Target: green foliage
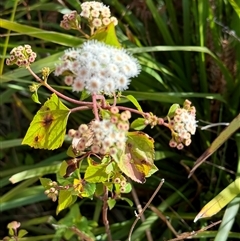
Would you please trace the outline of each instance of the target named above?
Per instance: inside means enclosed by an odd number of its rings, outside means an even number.
[[[206,123],[229,123],[239,114],[240,84],[239,77],[240,43],[239,38],[240,34],[239,1],[160,1],[150,0],[144,1],[106,0],[114,14],[118,16],[119,24],[116,30],[119,42],[129,51],[139,58],[142,68],[141,75],[133,80],[128,91],[123,92],[123,96],[132,95],[140,103],[143,110],[164,117],[173,103],[181,104],[186,97],[196,106],[199,129],[190,146],[181,151],[171,149],[168,145],[170,133],[159,126],[152,129],[144,126],[144,117],[131,121],[131,128],[144,131],[154,138],[155,150],[155,166],[160,170],[147,179],[146,184],[133,184],[141,204],[146,203],[163,177],[166,181],[159,193],[161,201],[157,196],[152,204],[165,216],[169,217],[169,223],[178,234],[192,230],[198,230],[209,223],[223,218],[221,228],[213,227],[211,231],[202,230],[193,237],[199,240],[234,240],[239,238],[239,199],[235,198],[226,208],[208,221],[193,222],[194,218],[205,204],[215,197],[239,176],[239,134],[235,133],[231,138],[225,140],[220,149],[198,168],[191,180],[187,177],[196,160],[222,131],[223,127],[214,128],[210,131],[200,129]],[[37,53],[38,59],[31,67],[36,74],[41,73],[42,68],[48,66],[52,71],[66,47],[74,47],[83,43],[82,34],[61,29],[56,21],[72,9],[80,10],[79,1],[68,1],[63,5],[47,1],[30,1],[24,6],[18,1],[1,1],[0,6],[2,10],[0,20],[3,33],[0,43],[1,47],[0,73],[1,93],[0,107],[1,113],[0,153],[1,161],[0,179],[1,191],[0,196],[1,222],[0,239],[8,234],[6,228],[8,223],[16,218],[16,208],[21,227],[29,232],[23,240],[76,240],[76,234],[70,229],[75,226],[93,239],[97,237],[102,240],[107,240],[105,229],[101,223],[101,208],[95,198],[92,201],[77,199],[75,204],[55,216],[55,205],[42,193],[50,187],[39,185],[38,177],[46,175],[53,180],[55,175],[61,169],[61,183],[58,175],[58,184],[63,187],[83,179],[88,166],[86,158],[79,161],[79,166],[68,178],[63,178],[69,165],[65,150],[70,144],[69,139],[64,139],[63,146],[53,152],[34,150],[20,144],[30,122],[40,106],[32,102],[28,87],[32,82],[33,78],[25,68],[15,69],[4,64],[5,59],[12,48],[20,44],[31,43],[32,47]],[[126,240],[133,220],[135,207],[131,208],[127,203],[117,202],[109,213],[110,228],[113,240]],[[145,213],[146,222],[138,223],[131,240],[147,240],[145,232],[149,228],[154,240],[167,240],[175,237],[165,223],[160,220],[156,213],[149,209]],[[63,81],[51,74],[47,82],[58,91],[75,99],[88,100],[86,94],[80,96],[63,85]],[[88,123],[92,118],[92,111],[74,112],[68,120],[69,127],[75,127],[80,123]],[[103,196],[105,186],[111,190],[121,189],[114,183],[96,183],[95,196]],[[42,87],[38,92],[38,101],[43,103],[50,94]],[[119,167],[109,162],[105,170],[109,178]],[[131,195],[126,195],[130,186],[128,182],[119,199],[131,202]],[[118,103],[124,103],[127,107],[138,106],[131,99],[121,98]],[[74,198],[81,194],[80,184],[77,191],[72,187],[67,190]],[[72,159],[76,157],[70,145]],[[133,151],[137,158],[142,155]],[[69,104],[69,109],[77,106]],[[61,164],[65,159],[64,166],[60,168]],[[102,37],[106,36],[103,30]]]
[[[115,47],[119,47],[120,48],[121,46],[116,35],[115,28],[114,24],[112,23],[111,22],[108,26],[98,29],[92,37],[91,35],[91,39],[95,39],[99,41],[103,42],[107,44]]]
[[[141,183],[145,182],[145,178],[151,175],[157,171],[157,167],[153,164],[154,162],[154,140],[150,137],[144,133],[140,132],[128,132],[128,139],[126,143],[126,153],[122,153],[117,161],[118,165],[122,172],[129,176],[133,180],[137,182]]]
[[[69,110],[59,99],[56,94],[52,94],[51,98],[45,102],[45,103],[40,109],[35,116],[21,144],[27,144],[32,147],[41,149],[45,149],[52,150],[60,147],[64,140],[66,129],[67,121],[69,114]]]
[[[143,118],[138,118],[134,120],[131,124],[131,128],[135,130],[142,130],[146,127],[145,122],[146,120]]]

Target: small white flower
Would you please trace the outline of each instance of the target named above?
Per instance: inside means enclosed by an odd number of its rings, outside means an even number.
[[[88,19],[90,17],[90,13],[91,13],[89,9],[88,8],[84,8],[80,14],[81,17]]]
[[[90,72],[88,68],[84,66],[83,66],[79,68],[77,74],[79,78],[84,80],[89,78],[90,76]]]
[[[65,84],[68,85],[72,85],[73,83],[73,76],[66,76],[64,79]]]
[[[101,19],[97,18],[96,18],[94,19],[93,19],[92,23],[93,27],[98,28],[102,26],[102,22]]]
[[[112,16],[111,18],[110,16],[111,23],[112,21],[115,27],[118,23],[118,22],[117,18]]]
[[[72,86],[73,88],[73,93],[74,91],[78,92],[83,91],[83,90],[85,86],[84,81],[80,79],[75,79]]]
[[[130,82],[130,81],[125,75],[121,74],[120,74],[116,76],[116,84],[117,88],[121,91],[126,90]]]
[[[111,16],[111,13],[109,7],[104,6],[101,11],[101,14],[103,18],[108,18],[110,21],[109,17]]]
[[[91,11],[91,16],[95,18],[98,18],[100,14],[100,12],[98,10],[94,9],[92,10]]]
[[[103,26],[104,24],[105,26],[109,25],[111,21],[110,20],[110,19],[106,17],[102,19]]]
[[[102,85],[100,79],[96,77],[92,77],[88,80],[87,81],[86,88],[89,93],[98,93],[102,91]]]

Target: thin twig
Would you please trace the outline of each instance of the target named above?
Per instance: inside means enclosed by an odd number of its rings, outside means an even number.
[[[106,233],[107,235],[108,241],[112,241],[112,237],[111,235],[109,223],[107,215],[108,210],[108,206],[107,202],[108,198],[108,192],[107,187],[104,187],[103,205],[102,211],[103,221],[105,228]]]
[[[95,98],[97,98],[96,94],[92,94],[93,108],[93,110],[94,116],[96,120],[99,120],[98,110],[97,99]]]
[[[70,230],[74,232],[79,237],[84,241],[95,241],[90,237],[88,236],[77,228],[73,226],[74,227],[70,227]]]
[[[85,105],[90,106],[88,105],[92,106],[93,105],[92,102],[79,101],[66,96],[63,94],[59,92],[53,88],[48,84],[40,78],[34,73],[30,67],[31,66],[26,66],[27,70],[31,73],[34,78],[44,86],[52,92],[59,96],[59,97],[68,101],[75,104],[80,105]]]
[[[137,216],[136,214],[136,218],[131,228],[129,233],[128,240],[131,241],[131,238],[133,230],[141,216],[145,211],[148,207],[152,201],[153,199],[159,191],[161,188],[165,180],[163,179],[162,179],[157,188],[147,203],[142,210],[141,213],[140,212]]]
[[[91,107],[87,106],[78,106],[80,107],[76,107],[71,109],[70,110],[71,113],[79,111],[91,109]]]
[[[139,198],[138,197],[135,189],[131,182],[132,187],[132,191],[131,192],[135,203],[139,214],[140,213],[142,212],[142,207],[139,201]],[[145,230],[146,236],[148,241],[153,241],[153,239],[151,233],[149,229],[147,229]],[[145,217],[144,213],[143,213],[140,218],[142,222],[143,224],[146,219],[145,218]]]
[[[169,241],[179,241],[184,239],[188,239],[192,238],[198,234],[220,223],[221,223],[221,220],[220,220],[216,222],[211,224],[206,227],[199,229],[201,230],[189,232],[185,232],[177,236],[179,237],[172,239],[168,240]]]
[[[163,215],[161,211],[151,204],[150,206],[149,204],[149,208],[155,213],[156,213],[156,214],[168,227],[176,237],[178,237],[178,233],[177,232],[173,227],[166,217]]]

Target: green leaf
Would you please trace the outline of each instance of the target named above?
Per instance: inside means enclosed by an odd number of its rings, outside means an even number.
[[[14,235],[14,230],[11,228],[9,228],[9,235],[12,236]]]
[[[81,192],[81,196],[84,197],[92,198],[95,192],[96,188],[96,184],[94,183],[89,183],[87,182],[83,184],[83,191]]]
[[[114,199],[108,199],[107,202],[109,209],[110,210],[115,206],[116,202],[116,200]]]
[[[115,47],[119,47],[120,48],[121,46],[116,35],[115,28],[114,24],[112,23],[111,22],[108,26],[101,28],[98,30],[96,32],[91,38],[91,39],[95,39],[99,41],[104,42],[104,43]]]
[[[121,197],[121,200],[123,200],[127,202],[131,207],[133,206],[133,202],[128,198],[124,197]]]
[[[38,98],[38,94],[36,90],[32,95],[31,97],[34,102],[38,104],[42,104],[41,103]]]
[[[56,164],[54,165],[50,165],[42,167],[40,167],[23,171],[13,175],[9,180],[14,184],[20,181],[34,177],[42,176],[48,174],[56,173],[59,169],[60,168],[60,164]]]
[[[66,161],[63,161],[60,167],[59,171],[59,175],[62,177],[64,177],[66,174],[66,172],[68,165]]]
[[[132,95],[127,95],[126,98],[133,103],[133,104],[137,109],[138,111],[143,112],[142,108],[141,107],[136,98]]]
[[[205,205],[195,218],[194,221],[195,222],[200,219],[203,218],[210,217],[216,214],[230,202],[238,195],[240,194],[240,177],[228,186],[215,197],[209,202]]]
[[[124,188],[126,189],[121,193],[130,193],[132,191],[132,187],[130,183],[127,183]]]
[[[135,130],[142,130],[146,127],[145,122],[146,120],[143,118],[138,118],[134,120],[131,124],[131,128]]]
[[[231,4],[238,16],[240,19],[240,3],[238,0],[238,4],[235,0],[228,0],[230,4]]]
[[[145,177],[148,177],[158,170],[156,166],[155,166],[153,162],[154,156],[154,140],[146,134],[142,132],[128,132],[128,139],[126,145],[126,153],[121,155],[119,160],[117,163],[122,172],[124,173],[134,181],[141,183],[145,183]]]
[[[26,230],[22,229],[20,231],[19,229],[18,236],[20,238],[21,238],[25,236],[28,232]]]
[[[68,117],[70,113],[69,109],[60,101],[56,94],[52,94],[50,99],[46,101],[44,105],[40,109],[34,117],[22,142],[22,144],[26,144],[32,147],[42,149],[47,149],[52,150],[60,147],[63,143],[66,131],[66,126]]]
[[[67,153],[66,154],[71,157],[74,158],[76,157],[76,154],[74,153],[72,145],[71,144],[67,150]]]
[[[73,47],[74,46],[80,45],[83,41],[78,37],[74,37],[74,36],[61,33],[60,32],[48,31],[38,28],[33,27],[26,25],[24,25],[1,18],[0,20],[1,24],[1,28],[3,28],[24,34],[44,40],[62,45],[69,46]]]
[[[46,189],[49,188],[50,185],[49,184],[50,182],[51,184],[52,180],[48,178],[39,178],[42,186]]]
[[[101,196],[102,195],[104,190],[103,185],[102,183],[97,183],[96,186],[95,195],[97,196]]]
[[[116,167],[116,163],[114,162],[110,162],[107,166],[105,170],[106,174],[108,174],[108,175],[112,173],[115,169]]]
[[[197,159],[188,177],[190,177],[199,166],[210,156],[229,138],[232,134],[240,128],[240,114],[238,114],[238,115],[220,134],[212,143],[208,149]]]
[[[170,118],[172,118],[174,115],[175,111],[179,108],[180,108],[179,104],[173,104],[169,109],[167,116]]]
[[[72,195],[70,191],[66,190],[60,190],[59,193],[58,202],[57,211],[56,209],[56,214],[60,214],[58,213],[63,210],[64,209],[65,209],[70,206],[76,201],[77,197]]]
[[[84,177],[84,179],[88,182],[94,183],[98,183],[105,182],[108,178],[108,173],[106,171],[106,164],[93,164],[90,159],[89,161],[89,165],[86,170]]]
[[[86,99],[91,95],[84,89],[81,93],[80,101],[81,100],[82,101]]]

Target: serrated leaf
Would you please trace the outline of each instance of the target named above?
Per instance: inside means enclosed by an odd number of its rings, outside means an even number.
[[[95,39],[99,41],[104,42],[106,44],[116,47],[121,47],[121,46],[116,35],[114,23],[110,23],[109,25],[99,29],[96,32],[91,38],[91,39]]]
[[[133,206],[133,202],[128,198],[124,197],[121,197],[121,200],[123,200],[127,202],[131,207]]]
[[[96,183],[100,183],[106,181],[108,178],[108,173],[106,171],[106,164],[92,164],[90,159],[89,164],[89,166],[87,168],[85,173],[84,178],[87,182]]]
[[[116,200],[114,199],[109,199],[108,198],[107,203],[110,211],[113,207],[114,209],[115,203],[116,205]]]
[[[47,100],[34,117],[22,142],[22,144],[26,144],[32,147],[39,149],[47,149],[52,150],[60,147],[63,143],[66,131],[66,126],[68,117],[70,112],[68,108],[60,101],[56,94],[52,94],[49,100]]]
[[[53,181],[52,180],[48,178],[39,178],[40,181],[42,186],[46,189],[49,188],[49,183]]]
[[[124,173],[134,181],[141,183],[145,183],[145,177],[148,177],[158,170],[156,166],[155,166],[153,162],[154,156],[154,140],[146,134],[142,132],[128,132],[128,139],[126,145],[126,150],[124,154],[120,156],[119,160],[117,163],[122,172]]]
[[[42,104],[41,103],[39,100],[38,95],[36,90],[32,95],[31,97],[34,102],[38,104]]]
[[[131,101],[133,105],[137,108],[138,111],[143,112],[142,108],[141,107],[136,98],[132,95],[127,95],[126,98],[130,101]]]
[[[138,118],[136,119],[132,122],[130,127],[135,130],[142,130],[146,127],[145,122],[146,120],[143,118]]]
[[[58,213],[63,210],[64,209],[65,209],[70,206],[76,201],[77,197],[72,195],[70,191],[66,190],[60,190],[59,193],[58,202],[57,211],[56,209],[56,214],[60,214]]]
[[[18,236],[20,238],[21,238],[25,236],[28,232],[26,230],[22,229],[20,231],[19,229]]]
[[[194,221],[195,222],[200,219],[210,217],[216,214],[217,213],[236,197],[236,196],[240,194],[240,178],[237,178],[237,179],[223,190],[215,197],[209,202],[205,205],[195,218]]]
[[[174,115],[175,111],[179,108],[180,108],[179,104],[173,104],[169,109],[167,116],[170,118],[172,118]]]

